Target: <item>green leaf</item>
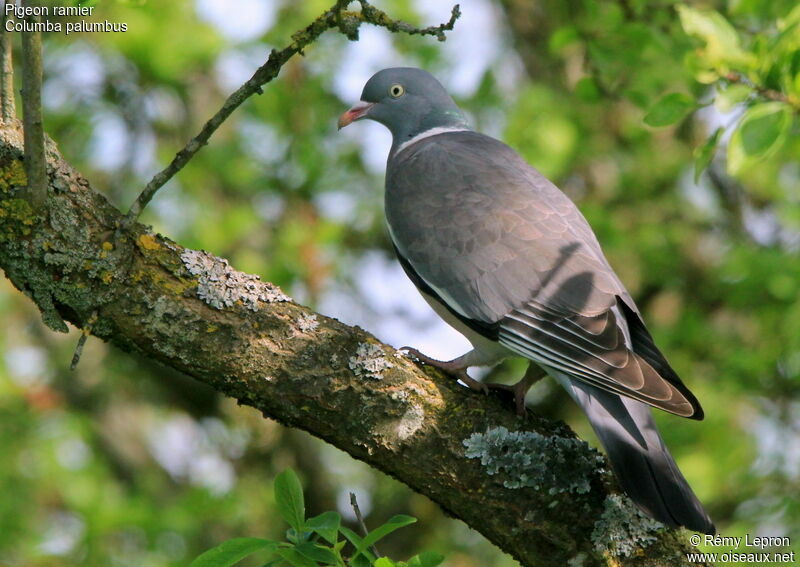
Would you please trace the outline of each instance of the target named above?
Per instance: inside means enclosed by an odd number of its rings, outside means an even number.
[[[740,125],[743,148],[746,154],[751,157],[764,157],[775,152],[788,134],[792,120],[791,110],[788,105],[780,102],[769,102],[756,105],[750,108],[743,117]]]
[[[557,29],[551,34],[548,42],[550,51],[556,53],[570,45],[580,41],[580,37],[575,27],[573,26],[565,26]]]
[[[725,129],[724,127],[718,127],[706,141],[703,145],[696,149],[694,153],[695,160],[694,167],[694,182],[697,183],[702,173],[708,166],[713,158],[717,146],[720,138]]]
[[[705,56],[709,64],[715,65],[738,64],[746,63],[749,59],[748,55],[742,50],[739,36],[734,27],[718,11],[697,9],[681,4],[677,8],[683,29],[687,34],[701,39],[705,44]]]
[[[787,137],[792,123],[792,116],[790,108],[786,104],[779,102],[768,102],[755,105],[744,114],[729,142],[727,156],[727,169],[730,174],[735,175],[739,173],[756,162],[768,158],[780,149]]]
[[[369,548],[382,538],[396,530],[403,527],[416,522],[416,518],[405,515],[396,515],[391,518],[384,524],[369,533],[363,540],[359,549],[359,551]]]
[[[286,532],[286,539],[293,544],[298,544],[310,540],[314,534],[314,532],[307,530],[302,531],[298,532],[293,528],[289,528]]]
[[[444,556],[438,553],[430,551],[425,551],[411,558],[408,562],[408,567],[435,567],[441,564],[444,560]]]
[[[328,511],[306,521],[305,526],[307,530],[310,530],[318,534],[324,539],[330,543],[335,544],[338,538],[338,533],[341,522],[341,518],[339,514],[332,511]]]
[[[649,110],[644,118],[644,122],[651,126],[657,127],[670,125],[680,120],[697,107],[697,103],[688,95],[681,93],[671,93],[664,96],[655,103]]]
[[[597,102],[601,97],[601,93],[596,81],[592,76],[585,76],[577,82],[574,88],[575,94],[582,100],[586,102]]]
[[[363,544],[364,540],[357,534],[345,526],[341,526],[340,531],[351,543],[356,549],[356,551],[348,563],[353,567],[359,567],[372,565],[376,559],[372,553],[365,548],[369,547]]]
[[[397,564],[393,561],[390,559],[386,557],[380,557],[382,558],[378,558],[374,564],[374,567],[395,567]]]
[[[291,469],[286,469],[277,476],[274,483],[274,491],[277,509],[282,518],[298,533],[304,531],[305,510],[303,493],[301,484],[295,472]]]
[[[746,84],[737,83],[729,86],[724,90],[718,93],[714,100],[714,104],[721,112],[726,113],[730,111],[737,105],[743,102],[753,93],[753,89]]]
[[[338,559],[335,553],[328,548],[320,545],[309,542],[304,542],[294,547],[295,550],[302,555],[316,562],[328,565],[335,565],[338,563]]]
[[[684,54],[684,65],[695,80],[702,84],[712,84],[716,82],[720,79],[720,71],[712,64],[708,61],[704,55],[697,51],[689,51]]]
[[[308,558],[299,552],[293,547],[290,548],[280,548],[276,550],[276,553],[282,557],[286,562],[295,567],[319,567],[313,560]]]
[[[363,548],[363,538],[345,526],[340,526],[340,531],[350,542],[356,549]]]
[[[227,541],[203,553],[192,562],[189,567],[227,567],[233,565],[248,556],[256,552],[269,549],[274,550],[278,546],[277,542],[259,538],[236,538]]]
[[[747,157],[743,150],[740,130],[738,127],[731,136],[728,142],[726,161],[727,159],[726,168],[730,175],[736,175],[743,169],[745,164],[747,161]]]

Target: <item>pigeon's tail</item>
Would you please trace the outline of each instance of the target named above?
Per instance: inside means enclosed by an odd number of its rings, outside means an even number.
[[[715,534],[715,527],[668,451],[659,433],[648,406],[635,400],[613,394],[582,382],[575,381],[558,372],[551,372],[585,411],[597,435],[605,448],[613,469],[623,489],[632,500],[650,516],[670,527],[684,526],[688,529],[707,534]]]

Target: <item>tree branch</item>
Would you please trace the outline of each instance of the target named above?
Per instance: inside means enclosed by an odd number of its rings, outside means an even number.
[[[151,179],[131,207],[124,221],[126,226],[135,221],[158,190],[185,166],[189,161],[209,140],[212,135],[231,113],[253,94],[262,93],[262,87],[274,79],[284,64],[297,53],[303,54],[303,50],[327,30],[337,28],[349,39],[357,41],[359,28],[362,23],[369,23],[396,32],[402,32],[414,35],[434,35],[441,41],[445,39],[444,31],[452,30],[456,20],[460,15],[459,6],[455,4],[449,22],[440,25],[420,29],[401,21],[392,20],[387,14],[373,7],[365,0],[359,0],[362,12],[349,12],[345,10],[352,0],[339,0],[331,8],[306,27],[292,35],[292,43],[280,51],[273,49],[270,53],[268,60],[256,70],[252,77],[228,97],[220,109],[205,124],[199,133],[187,143],[185,147],[178,152],[170,164]]]
[[[735,72],[730,72],[723,77],[731,83],[738,83],[746,85],[753,89],[756,93],[767,100],[785,103],[792,107],[795,112],[800,112],[800,100],[794,99],[787,95],[779,91],[762,86],[754,83],[742,74]]]
[[[25,168],[27,179],[27,191],[28,199],[37,209],[41,207],[46,199],[47,179],[46,165],[44,151],[44,136],[42,118],[41,96],[42,76],[41,35],[40,31],[22,31],[22,102],[24,126],[25,158]],[[30,23],[35,24],[40,22],[40,16],[31,15],[26,18]],[[22,5],[26,7],[31,6],[31,0],[25,0]]]
[[[3,26],[0,30],[0,119],[4,122],[9,122],[16,116],[12,59],[12,46],[10,33],[6,31],[5,24],[7,17],[4,10],[2,17],[2,22]]]
[[[117,254],[108,240],[123,217],[58,155],[56,147],[49,141],[50,197],[38,215],[20,195],[23,149],[18,121],[0,131],[0,264],[9,279],[38,305],[47,325],[66,331],[62,318],[127,351],[135,352],[181,371],[291,427],[303,429],[407,484],[468,524],[526,566],[603,565],[692,565],[684,555],[692,550],[680,531],[657,528],[621,496],[604,460],[563,425],[533,415],[517,419],[511,405],[470,391],[433,369],[422,370],[367,333],[311,311],[286,299],[278,289],[232,269],[227,262],[203,252],[186,249],[136,223],[121,237],[127,253]]]

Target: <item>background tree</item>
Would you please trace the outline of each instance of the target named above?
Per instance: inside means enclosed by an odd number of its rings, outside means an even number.
[[[703,425],[661,419],[665,439],[722,532],[800,536],[798,382],[800,363],[798,136],[800,13],[791,1],[714,2],[716,11],[651,2],[472,2],[462,4],[464,16],[445,45],[363,28],[359,44],[331,34],[285,67],[279,79],[237,111],[204,150],[157,195],[142,220],[187,247],[211,250],[237,267],[278,284],[301,303],[369,330],[393,345],[412,343],[435,355],[457,354],[462,347],[421,308],[392,262],[381,214],[382,171],[388,139],[377,127],[335,134],[335,120],[374,70],[396,64],[420,65],[440,76],[482,131],[504,138],[574,198],[594,226],[610,260],[638,301],[660,345],[703,403],[707,417]],[[355,490],[371,524],[403,511],[421,519],[386,543],[399,551],[431,547],[447,552],[449,565],[508,565],[514,562],[420,496],[305,434],[283,428],[173,370],[90,339],[75,373],[68,367],[79,332],[58,336],[45,328],[32,302],[3,280],[0,301],[4,363],[0,368],[0,470],[0,562],[34,565],[180,564],[224,538],[283,530],[274,520],[270,478],[289,464],[302,474],[311,511],[337,508],[348,514],[347,491]],[[94,18],[128,22],[127,33],[44,36],[44,110],[47,130],[67,159],[124,210],[144,184],[284,39],[329,7],[323,2],[151,2],[99,2]],[[592,438],[588,426],[560,389],[544,381],[531,393],[532,412],[569,421],[584,438]],[[424,26],[448,20],[450,6],[398,1],[380,7]],[[495,370],[496,378],[514,377],[521,367],[512,361]],[[694,161],[711,164],[695,182]]]

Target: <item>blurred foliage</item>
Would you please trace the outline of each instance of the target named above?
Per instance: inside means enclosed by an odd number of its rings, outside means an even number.
[[[391,257],[382,218],[382,166],[389,140],[379,127],[362,123],[337,134],[336,117],[357,98],[364,81],[377,69],[398,64],[423,66],[442,78],[480,130],[503,138],[575,199],[594,228],[613,266],[634,295],[659,345],[705,407],[702,424],[658,415],[666,441],[723,534],[800,535],[800,177],[798,11],[795,0],[715,0],[698,5],[646,0],[467,0],[449,41],[393,36],[382,30],[363,30],[358,44],[330,33],[283,69],[278,79],[239,109],[177,178],[164,187],[145,212],[144,221],[188,247],[207,249],[280,285],[298,300],[374,331],[393,320],[410,342],[434,320],[407,308],[410,298],[387,301],[400,271],[376,270],[374,257]],[[203,551],[233,537],[281,538],[283,530],[270,485],[276,472],[292,465],[304,481],[309,515],[336,509],[355,531],[345,494],[356,491],[369,525],[380,525],[396,514],[412,514],[420,521],[389,537],[380,550],[395,557],[428,548],[445,553],[447,567],[507,566],[515,563],[422,497],[322,443],[273,423],[183,376],[90,339],[77,371],[67,368],[78,334],[56,335],[44,329],[32,303],[3,280],[0,284],[2,363],[0,372],[0,565],[185,565]],[[94,19],[129,23],[127,33],[50,35],[45,38],[45,125],[67,158],[122,209],[266,56],[331,3],[327,1],[109,0],[95,3]],[[533,411],[570,422],[583,437],[592,438],[588,424],[563,391],[544,380],[529,395]],[[417,24],[436,24],[449,18],[449,4],[387,0],[375,5]],[[519,361],[507,361],[489,377],[511,380],[524,370]]]
[[[416,522],[415,518],[405,515],[396,515],[381,525],[369,531],[360,516],[360,510],[354,495],[350,495],[352,507],[362,527],[363,537],[341,524],[341,515],[334,511],[327,511],[311,518],[306,517],[304,497],[301,483],[295,472],[290,467],[276,476],[274,484],[274,494],[277,512],[290,527],[286,534],[286,541],[276,541],[260,538],[233,538],[205,552],[191,563],[190,567],[228,567],[255,553],[269,553],[270,559],[265,565],[288,565],[294,567],[316,567],[320,565],[332,565],[336,567],[435,567],[443,561],[444,557],[434,552],[423,552],[412,557],[407,561],[395,561],[378,553],[376,544],[394,531]]]

